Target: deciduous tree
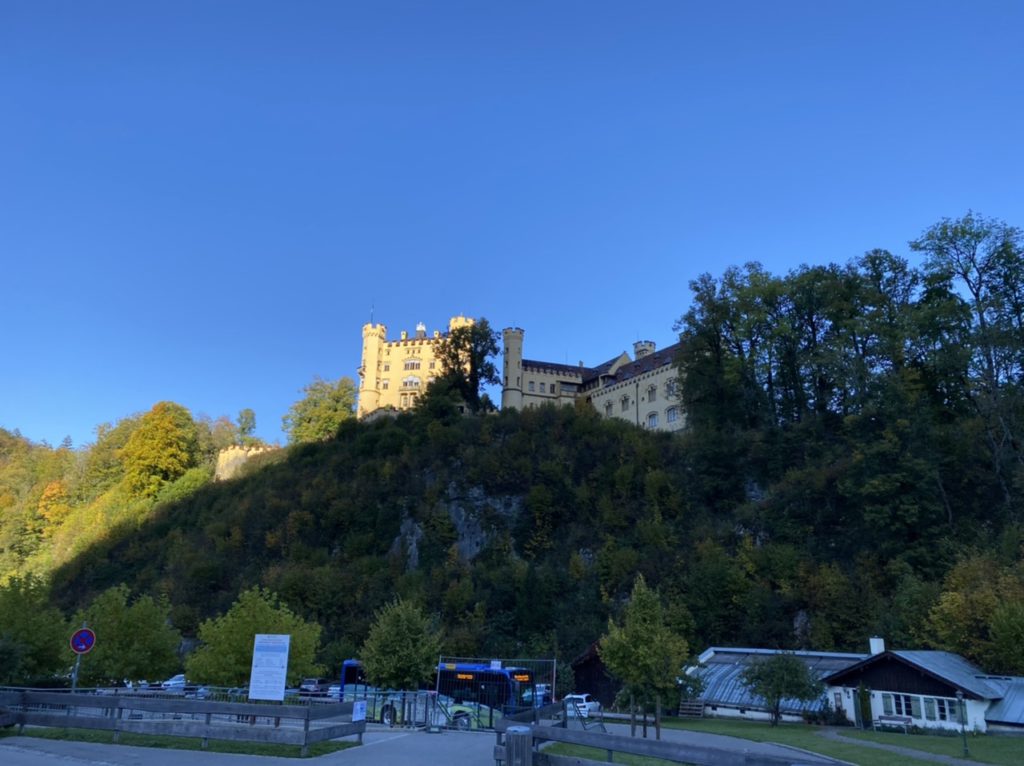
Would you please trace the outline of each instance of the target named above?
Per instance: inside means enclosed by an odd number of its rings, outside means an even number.
[[[804,662],[791,653],[779,653],[753,663],[742,674],[742,679],[752,693],[764,699],[769,709],[772,725],[776,726],[781,718],[781,704],[784,699],[807,701],[814,700],[822,694],[823,689],[817,678]]]
[[[360,653],[369,680],[380,687],[395,689],[414,689],[429,678],[436,667],[441,647],[440,632],[417,604],[397,598],[377,611],[368,636]]]
[[[322,629],[319,624],[305,621],[279,602],[277,595],[258,587],[254,587],[241,594],[226,614],[206,621],[199,626],[198,635],[202,645],[186,659],[186,669],[190,678],[211,684],[235,686],[248,682],[251,671],[255,634],[286,634],[291,636],[287,677],[287,683],[297,685],[302,677],[319,675],[322,669],[315,661]]]
[[[439,387],[455,391],[472,411],[476,412],[487,407],[489,400],[482,392],[483,386],[499,384],[500,380],[496,367],[492,360],[498,351],[499,334],[491,328],[487,319],[480,318],[470,325],[455,327],[437,345],[435,354],[440,364],[441,374],[435,384]]]
[[[164,484],[182,475],[197,463],[198,447],[196,427],[188,410],[172,402],[160,402],[144,415],[119,454],[125,468],[125,481],[129,489],[138,495],[149,496],[155,495]]]
[[[51,679],[65,671],[70,664],[65,652],[70,633],[64,615],[50,603],[48,590],[41,580],[32,576],[22,578],[14,577],[0,589],[0,684],[7,685],[31,684]]]
[[[334,383],[317,377],[303,389],[304,397],[292,405],[287,415],[283,416],[283,427],[291,443],[321,441],[334,437],[343,421],[353,418],[356,394],[355,386],[351,378],[342,377]]]

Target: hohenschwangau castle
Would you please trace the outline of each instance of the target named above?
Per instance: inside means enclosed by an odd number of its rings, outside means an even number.
[[[634,344],[634,358],[624,352],[595,367],[576,366],[523,358],[524,332],[521,328],[507,328],[503,331],[502,408],[520,409],[545,403],[572,404],[578,399],[587,400],[603,417],[623,419],[647,429],[673,431],[680,429],[684,421],[676,388],[677,372],[673,364],[678,343],[657,351],[653,342],[641,341]],[[388,340],[385,325],[369,323],[363,326],[362,360],[359,369],[359,396],[357,416],[363,418],[378,410],[386,409],[399,411],[412,408],[425,387],[440,373],[440,363],[435,356],[436,345],[448,334],[435,330],[430,336],[421,322],[413,335],[403,330],[398,339]],[[448,331],[472,324],[473,319],[457,316],[450,319]]]

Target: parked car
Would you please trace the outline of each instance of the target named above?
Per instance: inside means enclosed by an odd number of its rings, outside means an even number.
[[[588,693],[573,693],[565,696],[566,709],[568,717],[589,717],[600,712],[601,708],[600,702],[595,699]]]
[[[318,697],[327,696],[332,685],[334,683],[332,679],[322,678],[305,678],[301,683],[299,689],[299,695],[309,697],[313,696]]]
[[[186,678],[184,674],[177,674],[160,684],[159,689],[166,692],[184,693],[186,682]]]

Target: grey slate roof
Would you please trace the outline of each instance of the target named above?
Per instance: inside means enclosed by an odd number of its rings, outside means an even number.
[[[986,679],[992,684],[1001,686],[1002,698],[988,709],[985,714],[986,722],[1024,726],[1024,678],[1015,677],[1003,679]]]
[[[920,651],[899,650],[889,652],[932,674],[939,677],[982,699],[997,699],[1002,696],[999,689],[986,681],[982,670],[959,655],[943,651]]]
[[[713,647],[700,654],[700,660],[705,666],[694,669],[693,674],[704,680],[705,687],[701,697],[707,705],[717,705],[765,709],[765,703],[761,698],[750,693],[741,678],[744,671],[753,663],[772,655],[783,653],[791,654],[805,663],[819,679],[857,663],[869,656],[864,654],[803,651],[786,652],[779,650],[749,648]],[[821,710],[825,701],[824,696],[816,700],[806,701],[785,698],[781,704],[781,711],[796,714]]]

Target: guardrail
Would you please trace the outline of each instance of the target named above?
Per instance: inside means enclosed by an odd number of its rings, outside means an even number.
[[[524,725],[509,721],[499,730],[493,755],[496,765],[526,766],[600,766],[601,762],[566,756],[551,755],[538,750],[541,743],[558,742],[594,748],[606,752],[606,762],[612,762],[616,753],[620,753],[655,758],[674,763],[689,764],[696,766],[794,766],[805,762],[797,756],[790,758],[759,754],[746,753],[730,750],[602,733],[565,729],[560,726]]]
[[[305,756],[311,743],[355,735],[361,745],[366,721],[330,722],[335,719],[352,714],[353,702],[312,705],[276,705],[212,701],[179,697],[165,698],[150,696],[107,695],[24,690],[20,691],[0,691],[0,718],[6,716],[9,725],[91,729],[112,731],[115,743],[121,732],[201,738],[203,750],[211,739],[298,745]]]

